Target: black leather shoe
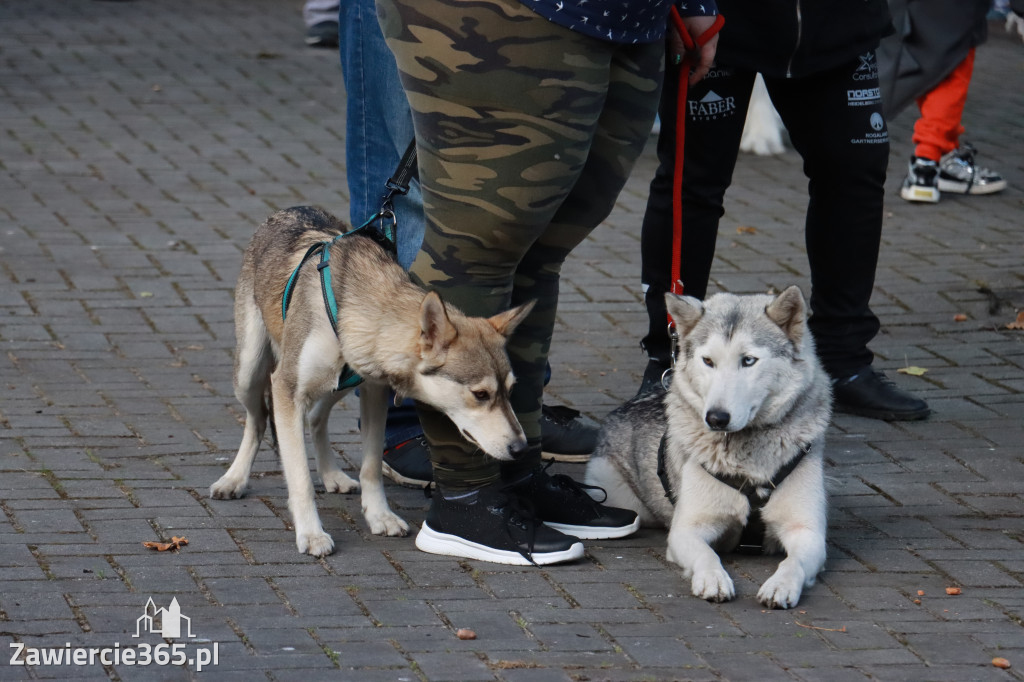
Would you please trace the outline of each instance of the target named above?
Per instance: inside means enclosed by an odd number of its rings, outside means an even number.
[[[510,484],[507,489],[532,504],[537,517],[549,527],[581,539],[609,539],[625,537],[636,531],[640,524],[637,513],[632,510],[606,506],[595,500],[586,490],[595,490],[605,498],[603,489],[578,483],[565,474],[549,475],[546,470],[548,465],[535,468],[524,480]]]
[[[911,421],[925,419],[931,411],[926,402],[910,393],[901,389],[883,373],[867,366],[851,376],[833,381],[834,409],[839,412],[888,421]]]
[[[650,359],[644,373],[641,385],[635,397],[638,398],[653,392],[663,392],[667,391],[671,378],[672,372],[670,366],[655,359]]]
[[[600,426],[593,420],[583,415],[578,411],[566,406],[553,406],[543,405],[540,422],[542,435],[542,458],[565,462],[587,462],[596,445]]]
[[[432,483],[432,469],[429,446],[424,436],[421,435],[384,450],[382,468],[384,475],[398,483],[409,487],[422,488]]]

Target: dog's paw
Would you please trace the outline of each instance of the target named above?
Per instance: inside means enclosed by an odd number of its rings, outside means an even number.
[[[714,570],[710,570],[694,573],[691,582],[691,590],[693,595],[712,602],[723,602],[731,600],[735,595],[735,591],[733,581],[724,569],[719,568]]]
[[[802,591],[802,582],[775,574],[764,583],[757,594],[758,601],[765,606],[774,609],[787,609],[795,607],[799,601]]]
[[[372,533],[375,535],[381,535],[395,537],[403,537],[408,535],[409,531],[409,526],[402,518],[390,511],[383,512],[369,513],[364,510],[364,515]]]
[[[340,470],[327,471],[322,477],[326,492],[331,493],[350,493],[358,491],[359,487],[359,483]]]
[[[224,475],[210,487],[210,497],[214,499],[234,499],[242,497],[245,493],[247,482],[245,479],[237,480],[227,475]]]
[[[332,537],[324,531],[318,531],[320,532],[296,533],[296,542],[299,552],[318,557],[326,556],[332,553],[334,548],[334,543]]]

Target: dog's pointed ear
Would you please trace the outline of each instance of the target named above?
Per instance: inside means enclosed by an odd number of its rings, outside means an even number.
[[[532,300],[526,303],[499,314],[493,316],[487,320],[494,328],[498,333],[507,338],[514,330],[526,317],[534,307],[536,300]]]
[[[676,295],[669,292],[665,294],[665,301],[667,310],[676,326],[680,338],[684,337],[693,329],[704,314],[704,307],[701,301],[693,297]]]
[[[451,322],[445,305],[439,295],[432,291],[425,296],[421,304],[420,313],[420,321],[421,327],[420,342],[421,352],[443,353],[457,337],[457,330]]]
[[[803,337],[806,325],[805,301],[799,287],[794,285],[789,287],[777,296],[766,308],[766,313],[771,320],[782,329],[785,334],[795,345],[799,346]]]

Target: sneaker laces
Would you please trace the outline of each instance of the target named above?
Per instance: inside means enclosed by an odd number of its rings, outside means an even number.
[[[522,557],[535,566],[539,566],[532,557],[535,546],[537,528],[542,522],[537,518],[532,501],[520,497],[511,492],[512,486],[507,485],[499,489],[497,498],[487,503],[487,508],[501,511],[503,529],[510,543]],[[517,540],[513,537],[509,528],[512,523],[527,531],[527,549],[523,550]],[[434,493],[429,485],[423,488],[424,497],[431,501]]]
[[[596,507],[606,501],[608,497],[607,492],[603,487],[581,483],[569,476],[564,474],[546,474],[547,470],[554,464],[554,460],[549,460],[547,463],[537,470],[537,473],[545,475],[551,479],[552,483],[560,489],[569,492],[575,496],[580,498],[584,498],[592,503]],[[601,500],[594,499],[586,490],[600,490],[603,496]]]
[[[959,148],[955,150],[954,155],[956,158],[961,160],[966,164],[973,167],[975,164],[975,157],[977,150],[973,145],[965,141]]]
[[[966,180],[968,189],[974,185],[982,170],[977,167],[975,162],[976,148],[969,143],[965,142],[951,154],[951,160],[965,169],[969,175]]]
[[[509,486],[501,488],[502,496],[489,506],[502,511],[503,521],[503,527],[507,537],[518,553],[525,559],[535,566],[539,566],[532,557],[535,545],[537,529],[541,522],[536,516],[535,509],[532,501],[507,492]],[[528,532],[527,550],[522,549],[519,542],[513,538],[509,526],[514,523]]]

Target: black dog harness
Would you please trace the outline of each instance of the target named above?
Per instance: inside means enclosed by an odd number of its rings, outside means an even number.
[[[737,551],[746,554],[759,554],[763,552],[765,526],[760,511],[768,502],[772,493],[796,468],[810,449],[809,445],[800,448],[796,455],[780,468],[766,484],[757,484],[747,476],[719,474],[712,473],[702,464],[702,468],[717,480],[746,496],[750,507],[747,523],[743,528]],[[666,460],[667,434],[662,437],[658,452],[657,472],[666,496],[674,506],[677,501],[668,479]]]

